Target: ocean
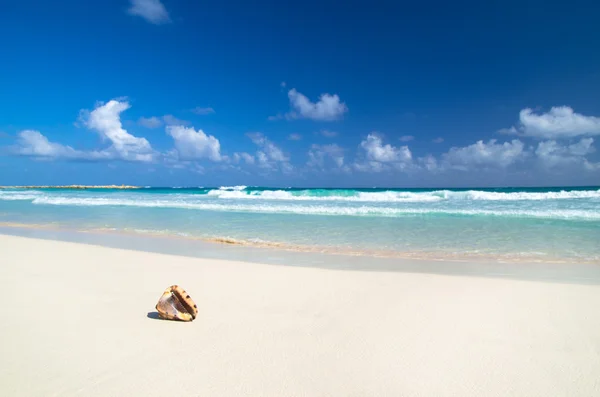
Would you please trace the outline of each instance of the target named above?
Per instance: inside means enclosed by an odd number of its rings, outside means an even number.
[[[210,188],[143,188],[130,190],[110,189],[73,190],[69,189],[0,189],[0,226],[44,227],[102,233],[125,233],[201,240],[290,250],[388,257],[449,260],[481,260],[600,263],[600,187],[513,188],[491,189],[342,189],[274,188],[231,186]]]

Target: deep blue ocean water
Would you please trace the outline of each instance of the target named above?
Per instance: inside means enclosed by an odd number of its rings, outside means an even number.
[[[580,262],[600,262],[600,187],[585,187],[470,189],[308,189],[293,188],[281,189],[235,186],[215,188],[144,188],[132,190],[106,189],[73,190],[67,189],[0,189],[0,223],[122,233],[156,234],[184,238],[197,238],[305,250],[373,255],[445,259],[488,258],[513,261],[526,260]]]

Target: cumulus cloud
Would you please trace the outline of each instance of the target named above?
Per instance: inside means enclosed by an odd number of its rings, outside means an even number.
[[[349,168],[344,166],[344,150],[336,144],[321,145],[313,144],[308,153],[308,157],[307,166],[319,169],[324,170],[327,164],[328,159],[332,162],[335,168],[347,171]]]
[[[381,137],[374,134],[369,134],[366,139],[361,142],[360,146],[365,150],[367,159],[370,160],[385,163],[401,161],[404,162],[412,160],[412,155],[407,146],[404,146],[397,148],[389,144],[383,145]]]
[[[151,117],[147,118],[143,117],[139,117],[138,124],[144,127],[152,129],[162,126],[162,120],[157,117]]]
[[[444,138],[440,137],[438,137],[434,139],[433,138],[432,142],[437,144],[442,143],[444,142]]]
[[[289,161],[289,157],[276,145],[267,138],[264,134],[258,132],[256,133],[250,133],[246,135],[251,139],[253,143],[259,147],[259,149],[256,153],[256,162],[259,167],[269,170],[273,170],[279,167],[283,172],[291,172],[292,168],[293,168]]]
[[[528,108],[521,110],[519,116],[519,123],[518,127],[512,127],[498,131],[507,134],[515,134],[542,139],[553,139],[572,138],[582,136],[591,136],[600,135],[600,117],[586,116],[575,112],[571,107],[565,106],[553,107],[548,112],[539,114]]]
[[[146,128],[150,128],[151,129],[160,127],[164,124],[168,126],[176,125],[187,126],[191,125],[190,121],[180,119],[170,114],[158,117],[154,116],[150,117],[140,117],[138,120],[138,124]]]
[[[18,135],[17,144],[14,148],[14,152],[19,155],[36,157],[42,159],[50,160],[57,159],[84,160],[92,161],[109,159],[113,158],[113,154],[107,151],[85,151],[77,150],[71,147],[57,143],[51,142],[42,134],[38,131],[32,130],[23,130]]]
[[[359,161],[355,163],[355,168],[360,171],[368,171],[379,172],[395,168],[395,169],[404,170],[412,163],[412,154],[410,150],[407,146],[396,147],[389,144],[384,145],[381,137],[377,134],[371,133],[361,142],[359,147],[363,152],[364,162]]]
[[[130,15],[139,16],[141,17],[150,23],[158,25],[163,24],[170,23],[171,19],[168,12],[160,0],[130,0],[130,8],[127,10]]]
[[[319,121],[333,121],[341,118],[348,109],[345,103],[341,102],[340,98],[337,94],[331,95],[327,93],[321,94],[317,102],[312,102],[304,95],[300,93],[294,88],[288,91],[288,96],[292,110],[284,116],[289,119],[300,118],[304,118]],[[279,118],[281,116],[275,116],[269,119]]]
[[[215,110],[211,107],[197,107],[191,110],[191,111],[196,114],[199,115],[207,115],[215,113]]]
[[[167,125],[166,133],[174,139],[174,149],[161,153],[155,152],[145,138],[133,136],[124,129],[120,118],[121,114],[131,106],[124,100],[112,100],[106,103],[100,103],[91,111],[81,111],[80,120],[83,125],[97,132],[103,140],[111,144],[103,150],[86,151],[78,150],[66,145],[49,141],[45,136],[38,131],[29,130],[21,131],[18,135],[17,145],[12,148],[14,153],[19,155],[36,157],[42,159],[59,159],[97,161],[104,160],[117,160],[149,162],[161,158],[166,166],[173,168],[186,168],[199,173],[204,169],[193,161],[204,159],[208,159],[215,162],[226,162],[230,159],[221,154],[220,143],[218,139],[199,130],[181,125]],[[161,118],[156,117],[138,119],[139,124],[144,124],[149,128],[153,128],[162,124]],[[254,163],[254,157],[245,153],[235,155],[248,164]],[[166,116],[162,118],[168,122],[174,122],[174,120]],[[276,154],[271,150],[270,154],[271,158],[277,158]],[[271,149],[266,141],[264,150]]]
[[[495,140],[485,142],[480,140],[473,144],[462,147],[453,147],[447,152],[441,155],[439,160],[430,155],[420,158],[416,161],[421,169],[432,172],[442,172],[450,170],[473,171],[491,169],[503,169],[520,164],[526,169],[531,170],[536,161],[547,170],[576,165],[588,170],[595,170],[600,168],[600,164],[590,162],[586,156],[596,151],[593,146],[594,138],[584,138],[572,144],[562,144],[554,140],[540,141],[535,148],[527,148],[521,140],[516,139],[508,142],[500,143]]]
[[[535,153],[540,162],[545,166],[549,168],[553,168],[559,166],[563,166],[571,164],[590,164],[585,157],[587,155],[592,153],[596,150],[593,146],[594,138],[583,138],[578,142],[568,145],[563,145],[554,140],[540,142],[535,150]]]
[[[297,141],[301,140],[302,139],[302,135],[295,133],[291,133],[293,134],[289,134],[287,138],[288,140]]]
[[[255,163],[255,157],[252,155],[248,153],[244,152],[238,152],[234,153],[233,158],[234,163],[239,163],[242,161],[249,165],[254,165]]]
[[[402,142],[407,142],[411,141],[415,139],[414,136],[410,135],[405,135],[403,136],[402,136],[398,139]]]
[[[418,158],[418,161],[421,167],[428,171],[433,172],[440,170],[440,168],[437,159],[432,155],[426,155],[428,156]]]
[[[263,134],[258,132],[256,133],[250,133],[246,135],[267,154],[270,159],[281,162],[284,161],[289,161],[288,157],[284,154],[282,150],[272,142]]]
[[[166,131],[174,140],[174,145],[179,159],[185,161],[204,159],[205,158],[215,162],[218,162],[222,160],[220,149],[220,143],[218,139],[213,136],[205,134],[202,130],[196,130],[192,127],[180,126],[167,126]]]
[[[101,150],[86,151],[74,149],[70,146],[52,142],[39,131],[29,130],[21,131],[18,135],[17,145],[12,149],[15,154],[35,157],[48,160],[56,159],[98,161],[103,160],[116,160],[150,162],[155,158],[156,154],[146,139],[133,136],[124,129],[120,120],[120,113],[129,108],[129,104],[125,101],[117,100],[112,100],[104,104],[98,104],[93,111],[80,111],[80,120],[85,126],[98,132],[103,141],[108,141],[110,146]]]
[[[448,152],[443,155],[443,160],[449,167],[462,170],[467,170],[473,167],[487,167],[485,168],[496,167],[505,168],[520,160],[524,159],[527,155],[524,144],[519,140],[512,140],[511,142],[499,143],[494,139],[486,143],[480,140],[471,145],[463,147],[452,147]]]
[[[162,119],[166,125],[170,126],[171,125],[172,125],[188,126],[192,124],[188,121],[179,119],[174,116],[170,114],[169,114],[162,116]]]
[[[466,171],[504,170],[510,167],[520,166],[522,170],[532,170],[536,163],[549,170],[555,170],[561,167],[573,170],[573,166],[592,171],[600,170],[600,162],[592,162],[588,156],[595,152],[592,138],[583,138],[573,143],[564,144],[555,140],[548,140],[540,142],[534,147],[526,147],[525,143],[518,139],[505,142],[499,142],[494,139],[487,141],[480,140],[470,145],[462,147],[453,147],[438,157],[431,154],[414,159],[408,147],[395,147],[390,144],[385,144],[380,136],[376,134],[370,134],[360,144],[355,163],[353,165],[356,170],[366,172],[400,171],[441,173],[453,170]],[[322,166],[325,156],[317,151],[308,157],[311,165]]]
[[[107,140],[111,142],[111,147],[107,150],[116,152],[118,158],[129,161],[151,161],[153,158],[153,151],[148,141],[144,138],[135,137],[127,132],[122,126],[120,118],[120,114],[131,107],[127,101],[112,100],[104,104],[99,105],[83,119],[84,124],[89,128],[97,131],[103,140]]]

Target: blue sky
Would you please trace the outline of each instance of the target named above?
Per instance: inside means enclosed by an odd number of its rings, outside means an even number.
[[[335,1],[301,2],[262,1],[251,5],[246,1],[112,0],[98,2],[25,0],[0,2],[0,88],[0,184],[129,184],[163,186],[265,185],[274,186],[441,186],[600,185],[600,156],[596,148],[600,134],[600,28],[596,18],[600,7],[592,1],[550,4],[541,1],[432,3]]]

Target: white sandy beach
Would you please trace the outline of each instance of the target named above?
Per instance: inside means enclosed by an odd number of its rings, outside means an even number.
[[[600,286],[394,272],[378,272],[301,268],[182,257],[0,235],[0,277],[3,287],[0,327],[0,395],[17,396],[347,396],[600,396]],[[154,307],[163,290],[173,283],[183,286],[199,306],[199,318],[190,324],[153,319]]]

